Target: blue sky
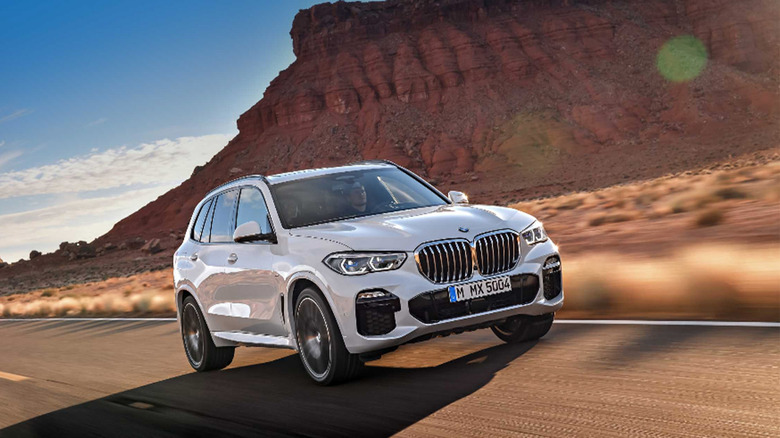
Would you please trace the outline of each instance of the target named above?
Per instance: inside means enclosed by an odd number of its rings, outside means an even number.
[[[28,257],[30,250],[53,251],[61,241],[91,240],[107,231],[116,222],[187,178],[194,166],[206,162],[236,134],[235,121],[239,115],[260,99],[268,83],[294,60],[289,32],[294,14],[316,1],[135,1],[131,2],[77,1],[0,1],[0,229],[0,258],[8,262]]]

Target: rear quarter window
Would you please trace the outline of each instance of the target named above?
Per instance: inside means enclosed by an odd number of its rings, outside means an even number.
[[[209,199],[206,203],[204,203],[200,210],[193,226],[191,234],[191,238],[199,242],[202,242],[203,229],[207,218],[209,217],[210,210],[213,203],[213,199]]]

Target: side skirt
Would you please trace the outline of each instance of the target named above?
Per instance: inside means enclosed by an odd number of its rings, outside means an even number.
[[[279,336],[256,334],[239,331],[222,331],[220,332],[214,332],[213,335],[221,339],[237,343],[237,344],[249,346],[258,346],[276,348],[281,348],[296,349],[289,338]]]

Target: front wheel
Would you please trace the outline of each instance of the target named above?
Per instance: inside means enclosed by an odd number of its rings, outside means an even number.
[[[335,319],[326,302],[317,290],[311,288],[307,288],[302,291],[297,300],[295,310],[295,328],[299,354],[305,369],[311,378],[320,385],[329,385],[345,381],[354,378],[362,368],[363,364],[360,360],[358,355],[349,353],[345,346]]]
[[[512,343],[521,342],[538,339],[545,335],[550,329],[553,323],[554,317],[554,313],[537,316],[520,315],[509,318],[500,324],[496,324],[491,327],[492,331],[502,340],[508,343]]]
[[[233,360],[235,347],[218,347],[214,344],[202,313],[197,303],[193,297],[189,296],[183,300],[181,314],[181,330],[186,356],[192,368],[199,372],[222,369],[230,364]]]

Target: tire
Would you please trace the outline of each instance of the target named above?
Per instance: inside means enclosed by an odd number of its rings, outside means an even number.
[[[199,306],[193,297],[189,296],[183,300],[180,320],[181,324],[181,332],[186,356],[192,368],[199,372],[218,370],[226,367],[233,361],[235,347],[217,347],[214,343]]]
[[[492,330],[496,336],[505,342],[512,343],[523,342],[538,339],[545,335],[550,329],[553,323],[554,317],[554,313],[536,316],[519,315],[508,319],[502,323],[491,326]]]
[[[344,344],[343,339],[335,319],[327,303],[318,290],[310,287],[302,291],[297,299],[294,311],[296,339],[302,364],[309,375],[315,382],[321,385],[330,385],[340,383],[355,378],[362,369],[363,364],[358,355],[349,353]]]

